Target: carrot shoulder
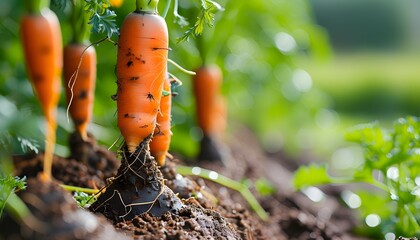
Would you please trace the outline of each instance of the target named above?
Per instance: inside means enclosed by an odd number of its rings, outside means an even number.
[[[166,95],[162,96],[160,104],[160,112],[157,116],[157,125],[152,139],[150,143],[150,150],[151,154],[156,160],[159,166],[165,165],[165,159],[170,145],[171,135],[172,135],[171,128],[171,109],[172,97],[170,93],[171,89],[170,83],[170,79],[166,79],[164,83],[164,87],[163,88]]]
[[[64,76],[67,102],[69,105],[69,111],[70,115],[73,120],[76,130],[86,142],[87,139],[87,126],[91,119],[93,107],[96,76],[96,52],[94,47],[92,46],[88,48],[85,44],[68,44],[64,49]]]
[[[21,23],[21,36],[26,63],[28,75],[35,93],[39,99],[46,119],[46,142],[44,162],[44,177],[48,180],[51,175],[51,167],[54,149],[56,124],[56,108],[59,100],[60,90],[60,79],[62,71],[62,46],[61,31],[58,19],[54,13],[46,7],[37,14],[29,14],[24,16]]]
[[[128,14],[122,25],[120,32],[120,37],[118,42],[117,63],[116,69],[118,90],[117,97],[118,125],[127,145],[129,152],[133,152],[139,144],[153,134],[162,94],[163,85],[166,74],[168,50],[168,33],[166,24],[163,18],[156,14],[152,13],[139,11]]]

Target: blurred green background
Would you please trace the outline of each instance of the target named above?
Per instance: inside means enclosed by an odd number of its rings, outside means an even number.
[[[419,47],[420,41],[420,16],[416,13],[419,3],[414,0],[393,1],[389,0],[312,0],[218,1],[226,9],[215,14],[215,24],[213,28],[207,28],[200,41],[206,52],[204,61],[217,63],[224,71],[223,92],[228,99],[229,122],[228,133],[235,133],[239,122],[253,130],[268,153],[283,152],[290,156],[298,157],[310,152],[311,160],[321,159],[328,162],[343,148],[349,145],[343,141],[346,129],[356,124],[376,120],[390,122],[399,116],[418,115],[420,100],[420,69]],[[43,147],[43,120],[40,109],[26,76],[19,36],[19,22],[24,12],[23,1],[0,1],[0,35],[2,39],[0,46],[0,130],[33,141]],[[109,147],[119,136],[116,120],[116,103],[110,98],[116,91],[114,68],[116,59],[116,48],[112,43],[104,42],[97,46],[98,62],[98,74],[93,121],[89,128],[101,144]],[[183,81],[184,85],[177,89],[179,95],[174,99],[173,114],[173,136],[171,151],[179,153],[188,158],[194,157],[197,152],[200,130],[195,126],[194,103],[191,92],[191,78],[169,64],[169,71]],[[186,30],[176,23],[171,6],[167,19],[171,40],[169,57],[187,69],[194,70],[202,64],[203,58],[194,38],[178,44],[176,39]],[[66,116],[63,94],[60,103],[57,155],[68,155],[67,137],[74,127]],[[191,26],[198,14],[198,1],[179,0],[179,13],[187,18]],[[64,44],[69,41],[68,9],[61,10],[53,6],[61,21]],[[125,15],[134,10],[134,0],[125,0],[121,7],[114,9],[118,15],[117,22],[119,26]],[[161,0],[159,8],[161,13],[167,1]],[[93,35],[92,42],[104,37]],[[22,152],[17,144],[13,152]]]

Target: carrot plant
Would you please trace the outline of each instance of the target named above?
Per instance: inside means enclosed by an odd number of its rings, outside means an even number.
[[[51,178],[51,169],[54,151],[56,135],[56,110],[58,103],[60,92],[60,82],[62,70],[62,42],[60,25],[57,16],[48,7],[50,2],[45,0],[30,1],[26,1],[28,12],[23,18],[21,24],[21,36],[27,69],[29,79],[40,102],[43,110],[46,121],[46,137],[43,172],[43,179],[48,182]]]
[[[218,146],[220,143],[217,142],[224,131],[226,124],[226,106],[220,91],[222,83],[222,72],[218,65],[211,65],[201,66],[196,72],[196,74],[193,78],[193,89],[196,105],[196,113],[198,125],[203,132],[203,136],[200,143],[200,152],[198,158],[199,160],[220,161],[224,159]]]
[[[156,127],[151,140],[150,145],[150,150],[151,154],[156,160],[159,166],[164,166],[168,152],[170,144],[172,132],[171,131],[171,105],[172,101],[171,86],[171,79],[166,78],[164,82],[163,91],[163,95],[161,99],[160,106],[160,112],[157,117],[156,121]]]
[[[68,110],[75,126],[77,134],[85,141],[87,141],[87,127],[90,121],[92,113],[96,78],[96,52],[94,46],[89,46],[90,44],[89,40],[90,34],[89,16],[84,9],[84,1],[71,1],[71,16],[70,20],[72,28],[72,39],[68,45],[64,49],[64,66],[63,68],[67,102],[68,106]]]
[[[162,174],[157,167],[156,161],[150,156],[149,143],[155,130],[157,118],[160,111],[160,104],[167,71],[167,59],[169,49],[168,32],[165,20],[157,12],[158,1],[136,0],[136,11],[127,15],[122,24],[118,44],[116,73],[118,90],[116,95],[118,122],[118,126],[125,141],[122,151],[122,162],[117,174],[110,184],[90,209],[96,212],[101,212],[109,218],[118,221],[130,219],[139,214],[147,212],[158,216],[168,211],[174,211],[183,206],[181,202],[169,188],[165,186]]]
[[[363,218],[372,217],[379,218],[380,225],[376,229],[384,236],[389,233],[406,236],[420,236],[420,156],[420,122],[418,118],[412,117],[398,119],[391,130],[384,129],[377,123],[358,126],[347,134],[347,139],[358,144],[363,148],[365,160],[355,172],[349,177],[343,177],[331,176],[327,171],[327,167],[314,165],[300,167],[295,173],[294,184],[297,189],[302,189],[310,185],[364,183],[374,187],[379,191],[364,191],[359,193],[362,202],[359,208]]]

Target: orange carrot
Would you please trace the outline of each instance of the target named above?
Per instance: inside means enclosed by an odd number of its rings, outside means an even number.
[[[96,77],[96,52],[93,46],[92,46],[87,49],[85,44],[76,43],[67,45],[64,50],[64,76],[66,91],[67,102],[69,105],[69,112],[77,131],[81,136],[83,140],[87,141],[87,127],[92,115]]]
[[[46,119],[46,140],[43,175],[44,180],[49,180],[51,177],[51,168],[54,150],[56,123],[56,110],[60,93],[60,78],[62,70],[62,45],[61,32],[59,22],[55,14],[47,8],[43,8],[39,13],[33,13],[25,15],[21,23],[21,36],[28,74],[34,91],[39,99]]]
[[[150,150],[151,154],[157,161],[158,165],[162,166],[165,164],[165,160],[170,144],[171,137],[172,133],[170,127],[171,129],[171,105],[172,99],[171,92],[170,79],[166,78],[163,89],[166,95],[162,96],[160,104],[160,112],[157,117],[157,125],[152,139],[150,143]]]
[[[216,133],[218,137],[220,137],[225,133],[227,124],[227,112],[226,99],[223,95],[219,94],[216,98],[214,110],[215,124],[214,128],[215,130],[215,135]]]
[[[196,101],[196,110],[198,125],[202,130],[204,134],[208,135],[212,135],[219,131],[217,129],[216,111],[219,92],[221,86],[222,80],[222,73],[220,69],[217,65],[201,66],[196,72],[196,74],[193,78],[193,88],[194,94]]]
[[[142,6],[138,6],[136,11],[127,15],[121,27],[118,45],[116,73],[118,86],[117,97],[118,125],[127,145],[129,152],[134,152],[138,145],[153,134],[156,123],[156,118],[159,111],[159,106],[162,94],[163,85],[166,75],[168,51],[168,32],[166,23],[163,18],[158,15],[156,11],[148,11]],[[138,3],[147,2],[149,3],[154,1],[137,1]]]

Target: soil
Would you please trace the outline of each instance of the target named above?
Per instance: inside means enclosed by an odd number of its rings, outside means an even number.
[[[167,159],[168,165],[160,169],[166,181],[165,185],[175,192],[182,201],[183,207],[160,214],[153,214],[147,211],[141,214],[136,214],[122,221],[109,220],[105,221],[102,215],[100,217],[91,213],[85,209],[75,207],[74,201],[69,209],[69,214],[80,211],[95,217],[96,221],[105,222],[104,226],[114,224],[109,236],[124,236],[130,239],[311,239],[363,239],[352,234],[352,230],[357,224],[352,212],[342,205],[334,195],[329,196],[323,201],[315,204],[304,195],[292,189],[292,179],[291,164],[286,159],[277,155],[269,156],[261,149],[252,133],[244,127],[233,136],[225,140],[226,144],[223,162],[194,161],[177,157],[172,160]],[[175,168],[177,164],[185,164],[195,165],[212,170],[236,180],[248,179],[254,181],[260,178],[264,178],[271,182],[277,190],[275,194],[268,196],[258,196],[255,190],[251,188],[260,203],[270,216],[267,221],[261,220],[238,192],[197,177],[182,177],[176,173]],[[103,168],[95,168],[88,163],[69,158],[55,157],[53,171],[54,178],[65,184],[93,188],[99,188],[106,185],[106,178],[116,175],[115,155],[107,153],[103,160],[110,164],[102,164]],[[36,176],[41,169],[42,154],[28,156],[15,156],[16,175],[25,175],[36,181]],[[57,190],[67,202],[57,201],[64,205],[71,200],[71,194]],[[76,239],[112,239],[108,237],[89,234],[89,238],[73,238]],[[48,215],[41,218],[45,222],[54,223],[58,218]],[[32,188],[33,183],[28,182],[28,191]],[[66,215],[64,210],[59,214]],[[1,230],[5,221],[0,224]],[[70,226],[75,225],[70,222]]]

